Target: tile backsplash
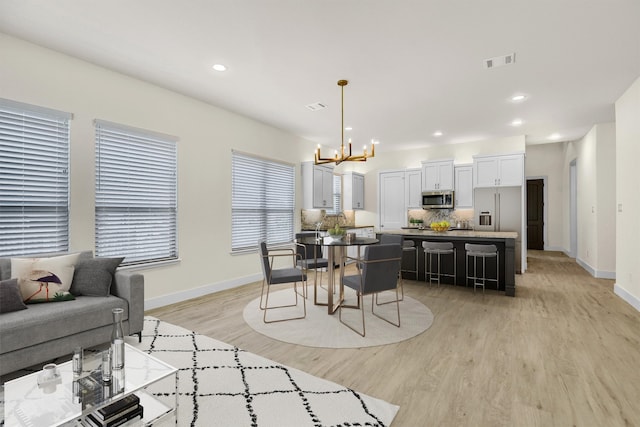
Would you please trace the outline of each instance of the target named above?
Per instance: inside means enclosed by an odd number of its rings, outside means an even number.
[[[333,227],[337,224],[341,227],[355,227],[355,211],[344,211],[340,214],[327,214],[325,210],[317,209],[302,209],[301,214],[301,228],[304,230],[314,230],[317,224],[321,223],[320,229],[325,230]]]
[[[473,209],[457,209],[453,210],[447,209],[430,210],[420,209],[408,210],[408,225],[412,219],[422,220],[425,225],[428,225],[432,222],[437,222],[445,220],[454,225],[459,221],[466,221],[471,222],[473,219]]]

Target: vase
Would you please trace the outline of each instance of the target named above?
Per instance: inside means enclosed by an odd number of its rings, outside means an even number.
[[[113,316],[113,327],[111,341],[111,362],[113,370],[123,369],[125,361],[124,336],[122,325],[122,319],[124,310],[120,308],[115,308],[112,310]]]

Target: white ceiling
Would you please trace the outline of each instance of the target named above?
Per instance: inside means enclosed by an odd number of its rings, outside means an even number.
[[[640,0],[139,0],[0,0],[0,31],[185,94],[281,128],[315,142],[337,146],[340,140],[340,91],[336,80],[347,79],[350,83],[345,89],[345,124],[354,128],[346,134],[359,144],[374,138],[381,142],[375,150],[406,149],[442,143],[460,143],[526,134],[527,143],[548,142],[548,136],[556,131],[564,141],[582,137],[593,124],[614,121],[614,103],[640,74]],[[516,64],[485,70],[484,59],[516,52]],[[327,109],[311,112],[304,106],[318,101],[328,105]],[[508,99],[517,92],[529,95],[525,102],[514,104]],[[221,74],[210,69],[215,62],[225,64],[229,70]],[[525,122],[520,128],[509,125],[517,117]],[[445,133],[439,138],[432,135],[438,129]]]

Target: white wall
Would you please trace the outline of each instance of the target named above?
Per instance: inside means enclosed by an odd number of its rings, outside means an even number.
[[[622,212],[618,211],[616,215],[616,283],[613,289],[616,293],[640,311],[640,264],[638,260],[640,236],[640,227],[638,223],[638,214],[640,210],[640,196],[638,176],[638,159],[640,159],[640,79],[639,77],[616,102],[616,168],[615,173],[617,185],[616,196],[616,203],[622,207]]]
[[[566,249],[563,241],[563,197],[565,197],[563,185],[563,163],[564,143],[548,143],[550,144],[528,145],[526,149],[525,175],[528,177],[545,178],[545,189],[546,197],[545,204],[546,214],[544,250],[558,250],[563,251]]]
[[[598,277],[609,278],[615,278],[616,258],[616,236],[614,232],[616,220],[616,173],[616,142],[615,123],[605,123],[596,125],[597,139],[596,155],[597,159],[597,170],[596,191],[598,250],[597,266]]]
[[[615,238],[610,231],[615,228],[615,205],[610,193],[615,193],[615,170],[616,166],[615,151],[615,124],[608,123],[595,125],[581,140],[565,143],[563,161],[563,246],[568,254],[570,249],[569,180],[570,163],[575,159],[577,164],[577,228],[578,244],[576,261],[596,277],[615,278]]]
[[[145,269],[145,290],[148,307],[171,301],[160,297],[183,291],[182,297],[197,296],[208,291],[259,279],[261,272],[256,253],[231,257],[230,217],[231,187],[231,150],[234,149],[296,164],[299,178],[299,160],[314,148],[311,143],[266,125],[141,81],[5,35],[0,34],[0,97],[73,113],[71,125],[71,203],[70,250],[94,249],[94,133],[93,120],[97,118],[171,135],[178,136],[179,184],[179,246],[180,262],[161,267]],[[298,180],[296,193],[301,194]],[[295,210],[299,212],[300,196]]]

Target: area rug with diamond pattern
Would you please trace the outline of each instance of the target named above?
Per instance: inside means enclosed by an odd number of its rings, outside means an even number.
[[[146,316],[142,343],[127,341],[132,345],[178,368],[178,426],[276,426],[280,427],[323,426],[389,426],[400,407],[283,365],[224,343],[152,317]],[[163,384],[149,390],[161,399],[174,399],[171,388]]]

